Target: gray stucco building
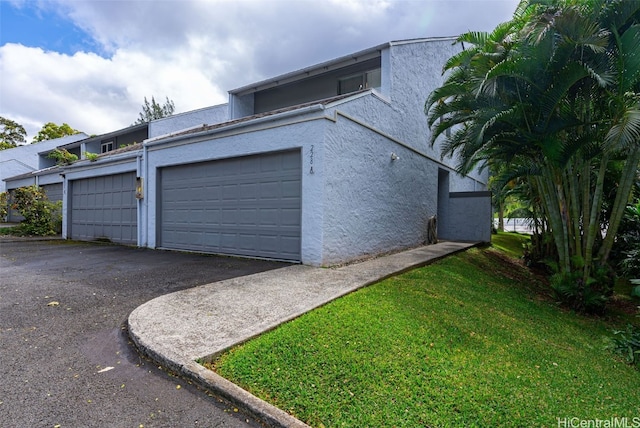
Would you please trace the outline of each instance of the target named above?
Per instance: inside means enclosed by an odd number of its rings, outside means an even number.
[[[75,239],[107,238],[117,242],[139,246],[290,260],[312,265],[332,265],[423,244],[427,239],[429,218],[437,217],[439,239],[490,241],[491,210],[486,171],[460,176],[453,171],[454,159],[440,159],[440,148],[429,146],[429,131],[423,109],[429,93],[442,83],[441,70],[445,61],[460,49],[449,37],[392,42],[230,91],[229,103],[149,123],[148,137],[142,143],[105,154],[94,162],[84,160],[64,168],[63,236]]]

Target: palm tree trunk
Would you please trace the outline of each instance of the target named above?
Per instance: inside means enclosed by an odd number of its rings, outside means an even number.
[[[570,272],[570,258],[567,239],[566,215],[563,212],[564,207],[562,195],[558,193],[558,189],[556,181],[553,177],[553,173],[548,165],[543,166],[542,175],[538,177],[538,187],[540,187],[543,204],[548,217],[555,246],[558,252],[559,271],[567,273]]]
[[[582,280],[586,282],[590,275],[593,261],[593,248],[596,236],[601,233],[599,218],[603,196],[604,181],[608,165],[608,157],[605,153],[601,160],[595,187],[593,191],[593,197],[589,211],[589,216],[587,217],[587,211],[585,211],[585,219],[588,218],[588,224],[586,230],[585,249],[584,247],[585,259],[585,266]],[[587,192],[590,191],[590,186],[583,189]]]
[[[636,144],[629,154],[625,163],[611,213],[607,232],[602,245],[598,254],[599,264],[604,266],[607,262],[619,225],[624,213],[624,210],[628,202],[630,192],[636,178],[637,171],[640,164],[640,145]]]
[[[567,189],[569,205],[568,210],[569,219],[569,224],[573,226],[573,230],[569,229],[572,235],[570,239],[571,253],[573,255],[583,258],[582,247],[582,230],[581,214],[580,210],[581,206],[578,195],[578,190],[580,187],[580,183],[581,177],[573,170],[573,162],[569,162],[566,171],[565,178],[566,182],[564,187]]]

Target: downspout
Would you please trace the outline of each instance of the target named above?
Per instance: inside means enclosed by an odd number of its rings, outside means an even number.
[[[64,172],[59,174],[61,175],[63,181],[62,186],[63,184],[62,192],[63,196],[62,203],[63,203],[62,208],[62,238],[69,239],[69,223],[68,225],[69,219],[69,213],[68,215],[69,210],[68,191],[68,181]]]
[[[142,156],[138,155],[136,158],[136,187],[137,209],[137,233],[138,231],[137,243],[139,247],[145,247],[144,236],[143,232],[145,228],[143,222],[144,216],[143,209],[144,211],[145,190],[144,179],[145,175],[143,173]],[[141,186],[142,194],[138,195],[138,191]],[[147,148],[143,146],[143,152]]]

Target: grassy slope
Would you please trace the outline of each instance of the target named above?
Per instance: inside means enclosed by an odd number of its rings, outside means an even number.
[[[585,419],[640,415],[637,393],[640,388],[640,372],[620,362],[605,347],[611,335],[610,328],[601,321],[564,312],[537,297],[530,286],[536,281],[516,264],[509,264],[497,251],[475,249],[372,286],[333,302],[223,355],[214,366],[219,373],[313,426],[557,426],[557,417],[577,417]]]
[[[523,244],[530,241],[530,237],[526,235],[514,233],[500,232],[497,234],[492,236],[492,245],[493,247],[502,251],[512,257],[516,257],[517,258],[522,257],[523,251]]]

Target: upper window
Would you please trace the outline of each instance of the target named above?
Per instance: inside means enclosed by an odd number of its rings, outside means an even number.
[[[365,89],[374,88],[379,88],[381,85],[381,68],[372,70],[338,79],[338,94],[340,95]]]
[[[110,142],[105,142],[101,144],[101,153],[105,153],[113,150],[113,141],[108,141]]]

